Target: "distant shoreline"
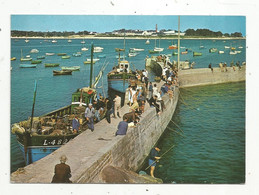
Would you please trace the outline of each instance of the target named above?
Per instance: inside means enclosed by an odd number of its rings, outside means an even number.
[[[57,39],[72,39],[70,40],[77,39],[75,40],[80,39],[124,39],[124,37],[107,37],[89,36],[85,36],[83,37],[11,37],[11,39],[44,39],[48,40]],[[186,39],[198,39],[203,40],[201,39],[208,40],[230,40],[247,39],[244,37],[185,37],[181,37],[181,40]],[[125,37],[125,39],[139,39],[143,40],[150,39],[166,39],[173,40],[171,39],[177,40],[177,37],[160,37],[162,38],[156,37]]]

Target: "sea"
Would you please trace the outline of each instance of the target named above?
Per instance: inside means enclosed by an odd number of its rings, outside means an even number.
[[[155,171],[155,176],[160,178],[166,183],[245,183],[245,82],[215,85],[181,89],[179,101],[174,115],[158,144],[161,149],[161,154],[173,145],[176,145],[159,162]],[[39,116],[70,104],[72,95],[78,88],[89,86],[90,66],[83,63],[90,55],[91,44],[97,47],[103,47],[103,53],[94,53],[94,57],[101,59],[94,65],[94,71],[95,77],[103,66],[107,64],[103,77],[97,86],[97,91],[108,96],[108,87],[106,75],[117,63],[115,48],[124,48],[124,39],[85,39],[86,44],[81,44],[81,39],[72,39],[72,43],[68,43],[68,39],[57,39],[57,43],[52,43],[50,39],[32,39],[27,43],[22,39],[11,39],[11,57],[17,57],[16,61],[11,61],[11,121],[10,128],[13,123],[28,119],[32,111],[34,84],[37,80],[37,92],[34,116]],[[211,63],[213,67],[218,67],[219,62],[226,62],[228,67],[232,61],[241,63],[246,61],[246,41],[242,39],[221,40],[217,39],[181,39],[181,51],[189,50],[188,54],[180,55],[180,59],[195,62],[194,68],[206,68]],[[151,39],[149,45],[145,45],[146,39],[125,39],[125,59],[129,61],[132,69],[137,69],[141,70],[145,68],[145,58],[150,55],[148,51],[156,46],[164,48],[163,54],[172,54],[173,50],[166,49],[172,44],[177,44],[177,40],[161,39]],[[25,165],[22,153],[19,148],[16,138],[10,131],[11,152],[10,157],[10,171],[12,172]],[[30,62],[20,62],[20,56],[30,55],[34,60],[39,56],[45,55],[45,59],[35,68],[20,68],[19,64],[30,64]],[[80,66],[80,71],[75,71],[71,75],[53,76],[52,70],[60,70],[62,66]],[[144,48],[136,57],[127,57],[130,48]],[[225,46],[233,47],[242,52],[235,55],[229,55],[230,50],[225,48]],[[88,47],[88,51],[82,52],[82,57],[73,57],[73,53],[80,52],[82,47]],[[59,67],[45,68],[44,63],[61,63]],[[225,52],[222,54],[208,52],[211,47]],[[57,53],[65,53],[72,57],[69,59],[62,59]],[[193,51],[202,52],[202,56],[193,56]],[[151,71],[148,78],[152,81],[155,75]],[[39,53],[29,53],[33,49],[38,49]],[[56,53],[53,56],[48,56],[44,53]],[[177,56],[172,56],[171,60],[177,61]],[[101,58],[97,55],[106,55]]]

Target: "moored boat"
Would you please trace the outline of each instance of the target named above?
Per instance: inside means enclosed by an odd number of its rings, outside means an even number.
[[[80,49],[82,50],[80,51],[88,51],[88,48],[84,47]]]
[[[55,53],[44,53],[48,56],[52,56],[56,54]]]
[[[76,71],[80,70],[80,66],[64,67],[64,66],[60,68],[63,70],[67,70]]]
[[[31,61],[33,59],[31,58],[21,58],[20,61]]]
[[[237,51],[230,51],[229,54],[232,55],[236,55],[237,53]]]
[[[138,55],[138,53],[134,53],[136,52],[132,53],[131,52],[127,55],[130,57],[136,57],[134,56]]]
[[[59,63],[45,63],[45,67],[56,67],[60,65]]]
[[[165,49],[163,48],[155,47],[154,50],[155,51],[161,52]]]
[[[130,50],[134,52],[139,51],[144,51],[144,49],[138,48],[130,48]]]
[[[39,64],[43,62],[40,60],[34,60],[30,62],[32,63],[30,64]]]
[[[75,57],[79,57],[83,54],[79,53],[73,53],[73,56]]]
[[[65,56],[60,57],[63,59],[70,59],[70,56],[67,55]]]
[[[84,64],[91,64],[91,61],[84,61]],[[94,65],[96,61],[93,61],[93,63]]]
[[[202,56],[202,53],[200,52],[193,52],[193,56]]]
[[[94,61],[92,62],[96,62],[100,60],[101,59],[96,58],[92,60]],[[91,58],[87,58],[87,60],[85,61],[91,62]]]
[[[148,38],[145,43],[146,44],[150,44],[150,42]]]
[[[73,41],[70,39],[69,38],[68,43],[71,43]]]
[[[223,54],[225,52],[221,50],[218,51],[219,54]]]
[[[12,61],[16,60],[16,57],[12,57],[11,60]]]
[[[229,46],[224,46],[225,49],[229,49],[231,47]]]
[[[183,54],[181,55],[188,54],[188,51],[184,51],[180,53]]]
[[[57,43],[57,40],[54,39],[50,42],[54,43]]]
[[[33,49],[29,52],[32,53],[38,53],[40,51],[37,49]]]
[[[36,65],[32,64],[20,64],[20,66],[18,67],[23,68],[36,68]]]
[[[124,60],[120,61],[119,59],[117,66],[113,67],[113,70],[108,73],[107,75],[108,83],[108,87],[116,91],[118,91],[124,93],[126,92],[126,88],[127,89],[131,78],[135,78],[135,76],[132,72],[130,68],[130,65],[128,61]]]
[[[60,70],[62,71],[53,70],[53,76],[62,75],[72,75],[72,70]]]
[[[99,47],[94,47],[94,51],[92,52],[97,53],[103,52],[103,49],[105,48]]]
[[[152,54],[159,53],[159,51],[149,50],[149,53]]]
[[[125,49],[117,48],[115,48],[115,52],[125,51]]]
[[[45,59],[45,56],[37,56],[37,59]]]
[[[173,52],[172,55],[174,55],[174,56],[179,54],[177,53],[179,52]]]
[[[218,51],[217,48],[210,48],[209,51],[210,53],[214,53]]]
[[[101,55],[96,56],[99,58],[105,58],[107,56],[105,54],[101,54]]]

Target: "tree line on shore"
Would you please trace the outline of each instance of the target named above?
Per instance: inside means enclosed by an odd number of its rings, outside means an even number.
[[[11,33],[11,37],[63,37],[76,36],[91,35],[95,35],[97,34],[96,32],[82,31],[77,32],[71,31],[65,31],[61,32],[55,31],[49,32],[33,31],[28,31],[12,30]],[[230,33],[223,33],[219,31],[215,32],[208,29],[196,29],[198,30],[191,29],[187,29],[184,36],[187,37],[242,37],[242,33],[238,32]],[[110,37],[115,36],[119,36],[109,33],[102,33],[104,34],[99,34],[97,35],[100,36],[106,36]],[[166,36],[168,37],[172,37],[169,35],[165,35],[161,33],[157,33],[157,36],[162,37]]]

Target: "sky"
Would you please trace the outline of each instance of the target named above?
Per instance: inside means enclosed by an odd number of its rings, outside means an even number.
[[[88,31],[93,31],[101,33],[106,32],[110,32],[121,29],[146,30],[155,30],[156,23],[158,27],[158,30],[167,29],[178,30],[178,16],[168,15],[95,15],[11,15],[11,30],[41,31],[43,32],[50,31],[72,31],[76,32],[85,30]],[[221,31],[223,34],[228,33],[241,32],[244,37],[246,34],[246,16],[196,16],[180,16],[180,29],[182,32],[188,29],[209,29],[213,31]]]

